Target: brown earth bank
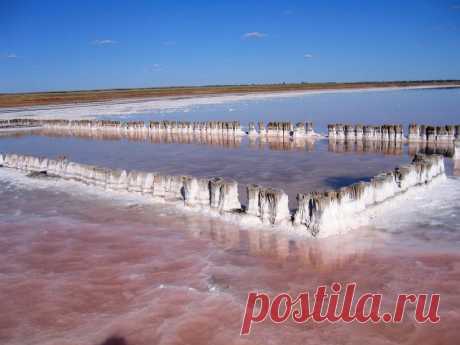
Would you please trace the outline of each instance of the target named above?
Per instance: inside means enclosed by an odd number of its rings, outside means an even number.
[[[147,88],[123,89],[90,90],[72,91],[41,92],[33,93],[0,93],[0,108],[10,107],[75,103],[82,103],[125,99],[157,97],[213,95],[264,92],[316,90],[354,89],[371,88],[406,87],[419,86],[434,86],[438,87],[442,86],[451,87],[460,85],[460,80],[424,80],[420,81],[403,81],[369,82],[337,83],[333,82],[323,83],[292,83],[270,84],[230,85],[169,87]]]

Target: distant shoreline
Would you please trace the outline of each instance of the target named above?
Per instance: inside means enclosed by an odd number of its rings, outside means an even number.
[[[162,96],[158,97],[128,98],[109,100],[101,100],[89,102],[79,102],[56,104],[34,105],[0,108],[0,120],[29,117],[39,119],[66,119],[70,120],[81,119],[94,119],[100,116],[118,116],[138,114],[146,114],[158,111],[177,111],[195,106],[214,104],[221,104],[244,101],[264,100],[269,99],[297,97],[320,94],[337,93],[378,92],[386,92],[400,90],[408,90],[460,88],[460,83],[446,85],[430,84],[411,86],[395,86],[379,87],[320,89],[254,92],[219,94]]]
[[[144,99],[156,99],[176,97],[187,97],[227,95],[273,93],[287,92],[357,90],[361,89],[427,87],[460,87],[460,80],[434,80],[430,81],[409,81],[375,82],[337,83],[315,83],[281,84],[239,85],[180,87],[147,88],[131,89],[92,90],[84,91],[43,92],[33,93],[0,93],[0,108],[8,108],[30,106],[64,105],[99,102]]]

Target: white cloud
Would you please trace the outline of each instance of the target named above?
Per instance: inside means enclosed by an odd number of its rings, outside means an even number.
[[[257,31],[255,32],[250,32],[243,34],[242,38],[245,39],[260,39],[265,37],[269,35],[266,34],[261,32],[257,32]]]
[[[117,42],[117,41],[109,39],[104,39],[102,40],[95,40],[91,42],[94,45],[102,46],[105,45],[109,45],[116,44]]]
[[[161,65],[159,64],[153,64],[152,69],[151,67],[151,71],[157,72],[162,70]]]
[[[304,58],[307,59],[313,58],[313,56],[314,55],[310,54],[306,53],[308,54],[304,54]]]
[[[17,55],[13,53],[8,53],[10,54],[6,54],[5,57],[9,59],[16,59],[17,57]]]

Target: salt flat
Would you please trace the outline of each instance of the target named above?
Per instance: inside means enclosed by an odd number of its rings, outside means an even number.
[[[206,96],[174,97],[163,97],[97,102],[74,104],[54,105],[23,107],[6,108],[0,109],[0,119],[27,117],[32,117],[44,119],[59,118],[73,119],[88,118],[93,118],[97,116],[108,115],[142,114],[154,111],[161,111],[172,112],[194,106],[212,104],[222,104],[242,101],[263,100],[274,98],[286,98],[320,94],[348,93],[371,92],[382,92],[403,89],[407,90],[424,89],[458,88],[460,85],[445,86],[435,85],[426,85],[422,86],[375,88],[331,90],[317,90],[276,92]]]

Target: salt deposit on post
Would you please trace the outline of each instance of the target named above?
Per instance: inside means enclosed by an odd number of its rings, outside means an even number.
[[[334,124],[328,124],[328,134],[329,140],[336,140],[357,141],[361,140],[374,141],[387,141],[391,142],[396,141],[396,142],[404,140],[403,128],[402,125],[390,125],[372,126],[368,125]]]
[[[127,133],[157,133],[207,135],[240,136],[248,134],[249,136],[297,138],[316,138],[320,136],[315,133],[311,122],[299,123],[294,127],[291,122],[269,122],[266,127],[263,122],[258,122],[258,129],[253,121],[248,124],[248,132],[243,131],[238,121],[210,121],[200,122],[178,121],[151,121],[148,123],[141,121],[130,121],[126,122],[107,120],[65,120],[61,119],[51,120],[17,119],[5,120],[0,122],[0,128],[40,126],[46,129],[53,129],[94,132]]]
[[[294,225],[302,225],[314,236],[326,236],[342,232],[346,228],[352,226],[356,215],[370,207],[383,202],[413,187],[429,183],[436,177],[444,175],[444,161],[442,156],[434,155],[430,156],[422,155],[416,155],[411,164],[401,166],[392,171],[382,173],[372,178],[370,182],[360,182],[334,191],[318,192],[297,195],[298,207],[294,217]]]
[[[355,218],[369,208],[384,202],[416,186],[426,184],[439,176],[444,176],[444,161],[442,156],[434,155],[416,155],[411,164],[401,166],[391,171],[382,173],[372,178],[370,182],[360,182],[336,190],[324,192],[299,193],[297,197],[297,208],[292,214],[288,207],[288,196],[282,190],[255,185],[247,186],[248,202],[247,206],[242,206],[239,200],[237,181],[220,178],[203,178],[188,176],[178,176],[164,175],[153,172],[115,170],[72,162],[65,159],[52,159],[12,154],[0,154],[0,166],[78,181],[90,186],[109,191],[140,194],[151,198],[152,202],[170,202],[190,208],[214,212],[232,220],[242,221],[247,224],[258,224],[262,226],[272,226],[276,228],[300,231],[314,237],[325,237],[341,233],[355,226]]]
[[[411,143],[419,142],[438,143],[451,143],[455,140],[460,140],[460,125],[431,126],[412,124],[409,125],[407,139],[404,135],[403,126],[399,124],[387,124],[375,126],[370,125],[332,124],[328,124],[328,135],[329,141],[371,141],[394,142],[405,142],[406,140]]]
[[[270,188],[266,188],[256,185],[251,185],[247,187],[248,205],[246,210],[246,214],[258,217],[262,223],[277,224],[285,224],[289,222],[291,217],[288,205],[288,197],[282,190]]]
[[[460,125],[430,126],[432,125],[419,125],[414,123],[409,125],[408,140],[411,142],[452,142],[453,140],[460,139]]]
[[[454,153],[453,158],[454,156],[454,160],[460,160],[460,139],[458,140],[456,140],[455,144]]]

